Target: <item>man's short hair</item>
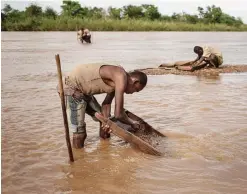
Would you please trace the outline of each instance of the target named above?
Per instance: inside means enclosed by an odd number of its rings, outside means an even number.
[[[129,72],[129,75],[138,79],[141,85],[146,86],[147,82],[147,75],[144,73],[140,71],[136,70],[135,70],[131,72]]]
[[[203,48],[199,46],[195,46],[194,48],[194,52],[196,53],[200,52],[198,51],[202,49]]]

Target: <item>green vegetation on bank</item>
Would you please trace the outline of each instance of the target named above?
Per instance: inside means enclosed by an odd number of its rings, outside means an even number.
[[[81,27],[86,27],[93,31],[247,31],[247,25],[243,23],[240,18],[236,18],[225,13],[220,8],[213,5],[205,8],[198,7],[198,15],[192,15],[185,13],[175,13],[171,16],[163,15],[159,12],[157,7],[153,5],[144,5],[138,6],[128,5],[121,8],[117,8],[109,7],[106,11],[102,8],[81,7],[78,1],[63,1],[62,7],[62,11],[59,15],[56,11],[49,7],[44,10],[39,6],[35,4],[31,4],[30,6],[26,7],[25,11],[14,10],[10,5],[6,4],[1,13],[2,19],[2,30],[11,31],[73,31]]]

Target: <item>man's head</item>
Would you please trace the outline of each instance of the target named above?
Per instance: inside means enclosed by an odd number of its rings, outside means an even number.
[[[127,86],[125,92],[125,93],[129,94],[133,94],[132,93],[141,91],[146,85],[147,83],[147,75],[145,73],[138,71],[134,70],[136,71],[129,72],[128,75],[128,81]]]
[[[84,31],[84,28],[80,28],[81,31]]]
[[[194,48],[194,52],[200,56],[203,55],[203,48],[199,46],[195,46]]]

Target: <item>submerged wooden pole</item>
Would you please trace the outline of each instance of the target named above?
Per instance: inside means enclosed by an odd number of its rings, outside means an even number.
[[[74,162],[73,152],[72,151],[70,139],[68,123],[66,110],[64,94],[62,78],[62,74],[60,60],[59,54],[55,55],[55,56],[57,67],[58,77],[59,81],[60,95],[62,109],[64,122],[65,132],[66,140],[69,156],[71,162]]]

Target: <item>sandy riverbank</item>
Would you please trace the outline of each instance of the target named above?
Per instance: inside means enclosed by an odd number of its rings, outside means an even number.
[[[161,67],[153,68],[137,69],[147,74],[148,75],[162,75],[166,74],[185,75],[197,75],[195,76],[202,75],[206,75],[213,76],[218,75],[222,73],[234,73],[247,72],[247,65],[224,65],[216,69],[211,68],[209,69],[203,69],[192,72],[188,71],[184,71],[178,70],[174,68],[167,68]]]

